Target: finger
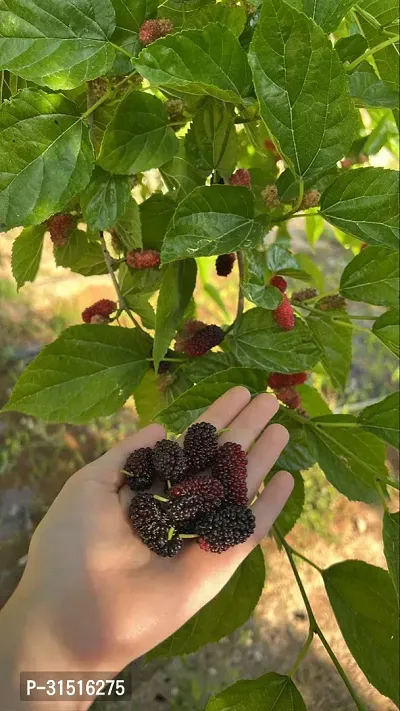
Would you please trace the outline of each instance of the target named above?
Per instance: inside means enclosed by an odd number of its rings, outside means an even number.
[[[264,393],[259,395],[244,409],[240,413],[231,423],[228,431],[222,434],[220,438],[220,444],[227,441],[239,443],[245,450],[250,448],[254,441],[264,429],[271,418],[275,415],[279,408],[279,404],[277,398],[273,395]]]
[[[134,493],[127,484],[119,488],[118,495],[121,506],[124,511],[128,511],[133,497]]]
[[[274,476],[255,503],[252,508],[256,521],[256,528],[254,533],[245,545],[248,545],[249,551],[265,537],[282,510],[290,496],[293,490],[294,484],[294,478],[288,471],[278,471]]]
[[[249,391],[240,385],[229,390],[216,400],[195,422],[207,422],[212,424],[219,430],[228,426],[232,421],[248,404],[251,398]],[[179,439],[183,442],[183,436]]]
[[[250,538],[244,543],[230,549],[219,555],[201,550],[195,542],[189,547],[176,559],[179,564],[179,575],[184,586],[186,578],[190,583],[191,589],[195,591],[187,603],[194,611],[205,604],[221,590],[240,564],[260,541],[265,537],[287,501],[293,489],[294,483],[293,477],[287,472],[283,471],[276,474],[252,508],[256,519],[256,529]]]
[[[247,481],[249,496],[249,500],[252,501],[263,480],[277,460],[288,443],[289,439],[289,434],[286,428],[278,423],[274,423],[266,429],[255,443],[248,456]]]
[[[120,442],[110,450],[97,460],[88,465],[80,472],[85,476],[104,483],[114,491],[120,487],[124,479],[124,475],[121,472],[127,457],[133,451],[142,447],[153,447],[157,441],[163,439],[166,435],[165,429],[160,424],[151,424]]]

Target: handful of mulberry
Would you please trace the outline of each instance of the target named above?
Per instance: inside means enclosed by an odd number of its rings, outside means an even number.
[[[255,529],[254,515],[248,507],[247,476],[247,461],[246,454],[239,444],[228,442],[218,447],[218,433],[215,427],[208,423],[196,423],[187,430],[182,448],[176,440],[161,440],[152,448],[143,448],[136,450],[129,455],[123,469],[127,483],[136,494],[130,504],[129,515],[134,531],[151,551],[163,557],[173,557],[181,551],[186,539],[195,539],[203,550],[220,553],[235,545],[245,542]],[[156,490],[156,482],[164,482],[164,491],[161,495],[148,489]]]

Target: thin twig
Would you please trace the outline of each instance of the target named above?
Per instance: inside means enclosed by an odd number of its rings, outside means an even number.
[[[277,536],[287,555],[291,567],[296,580],[308,614],[310,629],[309,635],[307,639],[308,648],[311,634],[316,634],[320,639],[327,652],[348,690],[356,706],[359,711],[367,711],[358,696],[339,661],[336,656],[325,637],[316,620],[296,565],[290,545],[286,541],[280,532],[279,528],[275,523],[274,529]]]
[[[94,94],[93,85],[92,81],[87,81],[87,110],[89,111],[96,102],[95,96]],[[93,145],[94,145],[94,113],[92,112],[88,114],[89,132],[90,138]]]
[[[244,255],[240,249],[237,253],[237,257],[239,273],[239,283],[238,296],[237,309],[235,321],[236,323],[243,313],[244,307],[244,297],[242,289],[242,284],[244,281],[245,272]]]
[[[351,72],[362,62],[370,56],[391,45],[399,42],[400,38],[400,34],[396,34],[379,44],[375,46],[370,48],[359,57],[352,62],[352,63],[345,67],[347,72]]]
[[[142,330],[140,325],[134,317],[131,312],[123,296],[118,282],[114,272],[113,267],[112,258],[108,251],[107,246],[105,240],[103,231],[100,231],[100,240],[103,253],[108,272],[110,276],[114,286],[118,299],[119,304],[121,308],[125,311],[130,319],[136,327]]]

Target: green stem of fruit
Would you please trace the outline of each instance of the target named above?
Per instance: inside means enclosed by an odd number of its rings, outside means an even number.
[[[332,321],[341,325],[342,326],[352,329],[356,331],[364,332],[369,334],[372,332],[368,328],[360,326],[356,324],[345,321],[338,318],[333,317]]]
[[[173,537],[175,533],[175,529],[174,527],[170,527],[168,531],[168,541],[172,540]]]
[[[120,46],[116,44],[110,42],[109,44],[117,51],[118,51],[128,57],[132,60],[136,58],[126,50]]]
[[[197,534],[179,534],[179,538],[184,539],[194,539],[199,537],[199,535]]]
[[[314,637],[314,632],[310,625],[309,632],[307,638],[296,659],[292,667],[288,672],[288,677],[292,677],[306,656],[313,641]]]
[[[244,297],[243,292],[241,287],[245,277],[245,271],[244,254],[240,249],[237,253],[237,257],[239,273],[238,301],[237,305],[237,309],[236,314],[235,321],[236,323],[243,313],[244,307]]]
[[[306,608],[309,620],[310,630],[307,642],[311,634],[316,634],[320,639],[335,667],[347,688],[358,710],[359,711],[366,711],[365,707],[362,703],[352,686],[344,670],[325,637],[316,620],[296,565],[291,548],[282,535],[277,525],[275,523],[274,528],[278,538],[286,553]],[[311,643],[310,641],[306,652]]]
[[[356,59],[346,67],[346,71],[350,72],[354,70],[358,65],[370,56],[378,52],[386,47],[396,43],[400,41],[400,35],[396,34],[384,41],[374,47],[372,47],[365,51],[361,56]]]
[[[381,29],[381,26],[379,22],[375,17],[365,10],[359,5],[355,5],[354,10],[365,19],[374,27],[377,29]]]
[[[377,477],[375,477],[375,483],[377,492],[385,512],[388,513],[389,511],[385,495],[382,486],[381,482],[379,481]]]
[[[168,502],[168,498],[166,498],[156,494],[153,494],[153,498],[163,503],[164,503]]]
[[[175,358],[163,357],[162,359],[162,363],[163,362],[179,363],[177,362],[183,363],[187,361],[183,358]],[[149,362],[154,362],[154,358],[146,358],[145,360]]]
[[[359,315],[361,314],[355,315],[351,314],[347,314],[349,319],[354,320],[374,320],[378,317],[375,316],[367,315]]]
[[[93,104],[90,106],[84,114],[82,114],[82,119],[86,119],[99,107],[114,96],[117,89],[118,89],[122,86],[129,81],[132,76],[138,72],[133,71],[122,79],[122,80],[113,86],[101,97]]]
[[[111,255],[109,254],[105,240],[103,231],[100,231],[99,233],[101,245],[104,257],[108,272],[110,276],[114,286],[120,306],[127,314],[130,319],[135,326],[141,330],[143,330],[140,325],[134,317],[126,303],[121,291],[116,277],[113,268]]]
[[[316,563],[312,561],[303,554],[289,546],[291,550],[292,555],[293,555],[301,559],[312,567],[316,570],[321,574],[322,574],[322,570]]]
[[[311,426],[315,427],[318,429],[323,429],[327,427],[331,428],[332,427],[339,427],[344,428],[342,427],[351,428],[355,428],[359,426],[357,422],[320,422],[316,423],[311,423]]]

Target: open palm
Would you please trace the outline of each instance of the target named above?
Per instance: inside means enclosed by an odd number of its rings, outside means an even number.
[[[58,643],[81,668],[118,670],[168,637],[220,591],[241,562],[266,534],[292,491],[293,479],[287,472],[279,472],[253,505],[256,521],[256,531],[248,541],[219,555],[203,552],[195,542],[187,543],[183,552],[173,559],[164,559],[150,552],[133,532],[127,514],[132,492],[121,481],[120,471],[129,452],[144,446],[152,446],[166,435],[163,428],[154,423],[120,443],[107,453],[75,474],[66,484],[33,536],[22,587],[45,602],[48,614],[54,622]],[[275,396],[263,394],[250,401],[250,393],[244,388],[237,386],[214,402],[200,419],[212,423],[219,429],[230,428],[220,436],[220,441],[235,441],[248,451],[248,484],[250,500],[254,498],[264,478],[288,442],[288,432],[279,424],[266,425],[279,408]]]

